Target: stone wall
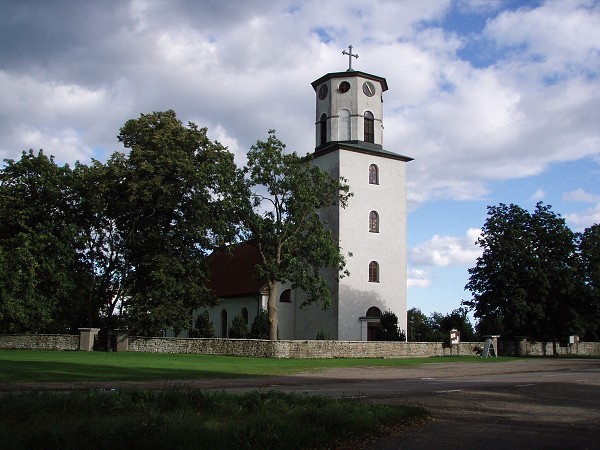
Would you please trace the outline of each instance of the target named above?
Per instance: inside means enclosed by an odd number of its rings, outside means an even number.
[[[46,350],[73,351],[79,349],[79,335],[36,334],[20,335],[10,335],[0,334],[0,349],[19,349]]]
[[[272,342],[267,340],[215,339],[190,338],[186,339],[130,337],[128,345],[130,351],[176,353],[186,353],[276,358],[392,358],[442,356],[457,355],[457,350],[438,342],[428,343],[342,341],[316,340],[282,340]],[[482,347],[483,343],[470,343],[466,342],[459,345],[458,354],[463,355],[473,355],[475,347]]]
[[[127,339],[127,350],[134,352],[185,353],[275,358],[389,358],[474,355],[476,347],[483,348],[483,342],[462,342],[457,348],[438,342],[381,342],[314,340],[290,340],[270,341],[266,340],[181,338],[153,338],[132,336]],[[0,349],[74,350],[80,349],[80,337],[76,335],[4,335],[0,335]],[[600,342],[581,342],[573,344],[557,344],[557,353],[561,355],[600,356]],[[541,356],[552,355],[552,343],[527,342],[524,348],[527,356]],[[500,341],[498,352],[500,356],[518,354],[519,344],[515,341]]]

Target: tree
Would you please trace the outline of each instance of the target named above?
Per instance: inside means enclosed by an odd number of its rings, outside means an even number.
[[[250,333],[248,327],[244,318],[241,314],[236,314],[233,318],[228,334],[229,338],[246,339],[248,338]]]
[[[476,340],[474,329],[468,317],[468,309],[464,307],[460,307],[445,315],[438,313],[433,313],[430,318],[430,323],[433,330],[434,340],[444,342],[449,341],[450,331],[454,329],[460,331],[461,341],[471,342]]]
[[[73,172],[67,165],[60,167],[40,150],[37,155],[32,150],[23,153],[20,161],[6,160],[0,176],[0,330],[13,332],[32,331],[61,331],[69,324],[68,313],[73,310],[65,306],[71,305],[78,292],[78,272],[77,238],[78,232],[73,213],[73,205],[77,202],[73,190]]]
[[[301,158],[295,153],[284,153],[285,146],[276,136],[274,131],[270,129],[267,141],[259,141],[249,150],[246,171],[252,193],[252,209],[247,222],[250,240],[258,248],[263,262],[257,269],[259,276],[266,281],[269,293],[268,300],[269,339],[277,340],[278,318],[276,291],[276,283],[290,281],[294,288],[301,288],[306,294],[305,304],[316,302],[327,308],[331,301],[327,281],[322,272],[326,269],[333,269],[338,277],[344,276],[345,260],[331,231],[322,224],[318,213],[320,209],[336,205],[346,206],[349,197],[348,187],[343,180],[335,180],[311,163],[311,155]]]
[[[268,311],[261,308],[259,312],[256,316],[251,325],[250,332],[250,338],[255,339],[269,339],[269,322]]]
[[[127,121],[120,131],[118,138],[130,151],[121,181],[116,186],[114,216],[116,226],[125,237],[126,296],[126,312],[135,329],[144,333],[153,333],[165,328],[187,328],[191,311],[200,306],[214,304],[215,300],[204,285],[208,275],[205,258],[210,250],[236,240],[240,227],[246,187],[242,173],[235,165],[233,156],[221,143],[209,141],[206,128],[201,129],[191,122],[186,127],[178,120],[173,110],[163,112],[156,112]]]
[[[375,340],[380,341],[402,341],[406,340],[406,337],[404,331],[399,329],[398,324],[398,319],[395,313],[391,311],[386,311],[381,315],[380,320],[380,325],[375,334]]]
[[[578,238],[578,248],[581,256],[582,266],[582,276],[584,283],[582,297],[584,300],[584,317],[587,317],[585,328],[584,337],[586,340],[597,341],[600,337],[600,225],[596,224],[584,230],[584,231]]]
[[[433,332],[430,321],[418,308],[413,307],[407,311],[408,337],[410,341],[430,342],[435,340],[433,337]]]
[[[469,270],[470,277],[466,288],[473,293],[473,299],[462,303],[475,311],[475,317],[479,319],[478,332],[484,334],[524,335],[532,338],[555,341],[562,335],[569,334],[580,327],[580,312],[577,261],[573,234],[560,216],[551,211],[551,207],[538,203],[533,215],[516,205],[488,207],[488,217],[477,242],[483,249],[483,255],[478,258],[476,266]],[[492,324],[501,325],[501,329],[489,329]]]
[[[412,308],[407,311],[409,334],[410,341],[437,342],[449,341],[449,334],[452,329],[458,329],[461,333],[461,340],[466,342],[477,340],[473,327],[468,317],[468,312],[467,308],[462,307],[454,310],[450,313],[445,315],[438,312],[434,312],[427,318],[418,308]]]
[[[208,310],[203,310],[197,317],[194,323],[194,327],[191,331],[191,337],[204,338],[214,338],[214,329],[211,321],[209,315]]]

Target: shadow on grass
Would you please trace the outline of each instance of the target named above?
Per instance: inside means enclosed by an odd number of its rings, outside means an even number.
[[[205,370],[190,368],[164,367],[139,367],[108,365],[100,363],[95,364],[71,362],[31,361],[0,361],[0,383],[68,382],[140,381],[164,379],[171,380],[253,377],[257,375],[211,370]]]

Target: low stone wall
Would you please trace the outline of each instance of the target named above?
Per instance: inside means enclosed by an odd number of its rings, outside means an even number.
[[[74,351],[79,349],[79,335],[38,334],[16,335],[10,335],[0,334],[0,349],[20,349],[43,350]]]
[[[236,339],[162,338],[129,337],[128,351],[175,353],[185,353],[276,358],[393,358],[443,356],[458,355],[473,355],[475,347],[483,347],[483,343],[461,343],[458,348],[448,346],[439,342],[399,342],[306,340],[283,340],[277,341]]]
[[[600,355],[600,342],[581,342],[570,344],[556,342],[556,353],[560,356],[576,355],[585,356],[596,356]],[[526,356],[553,356],[553,342],[530,342],[528,341],[526,345]]]
[[[159,338],[131,336],[125,339],[127,345],[116,348],[135,352],[184,353],[275,358],[390,358],[474,355],[476,348],[483,348],[484,342],[462,342],[458,347],[438,342],[404,342],[305,340],[301,341],[291,340],[270,341],[266,340],[204,338]],[[7,335],[0,334],[0,349],[81,350],[79,335],[51,335],[47,334]],[[521,348],[517,341],[498,341],[498,352],[499,356],[509,356],[518,355],[520,350],[523,356],[551,356],[553,352],[553,343],[521,342]],[[558,355],[600,356],[600,342],[580,342],[573,344],[556,344]]]

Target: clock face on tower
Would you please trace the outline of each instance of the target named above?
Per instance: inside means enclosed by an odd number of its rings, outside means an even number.
[[[372,82],[368,81],[367,81],[363,83],[362,87],[363,91],[368,97],[372,97],[375,93],[375,87]]]
[[[346,81],[342,81],[344,82],[341,82],[338,88],[341,93],[344,93],[349,91],[350,89],[350,83]]]
[[[328,87],[326,84],[322,84],[319,89],[319,98],[322,100],[326,98],[328,93]]]

